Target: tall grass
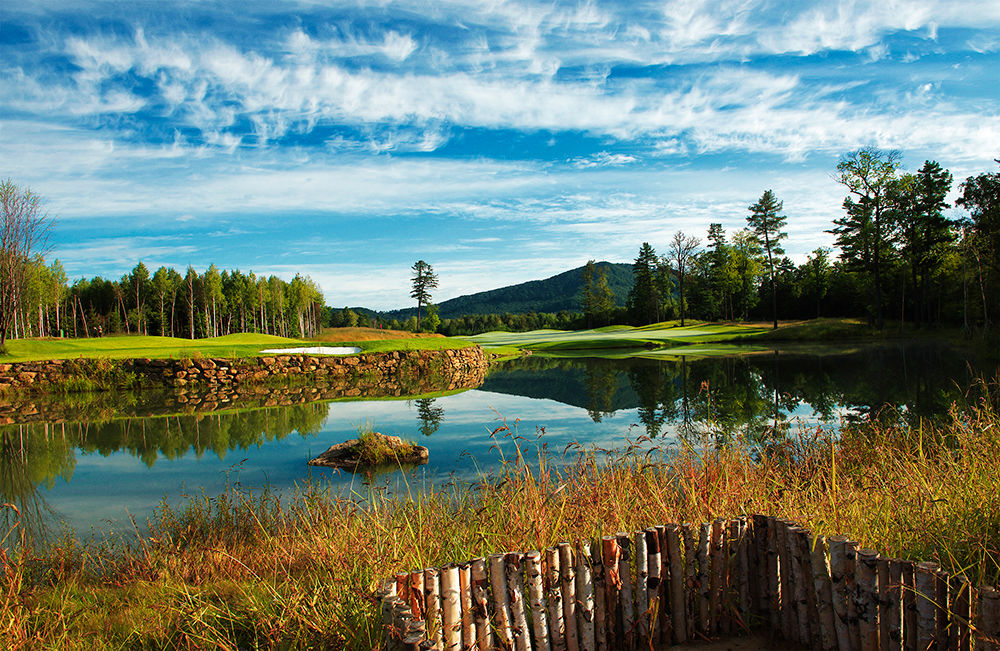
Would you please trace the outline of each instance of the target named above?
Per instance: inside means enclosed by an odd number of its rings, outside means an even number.
[[[161,506],[144,535],[128,546],[111,541],[88,546],[69,539],[37,550],[15,530],[7,534],[16,551],[4,556],[0,600],[0,635],[13,648],[298,648],[371,649],[378,643],[377,608],[372,595],[378,580],[393,573],[506,550],[540,548],[562,540],[626,531],[662,522],[697,521],[759,512],[790,518],[826,535],[844,533],[866,546],[894,556],[934,560],[977,583],[996,583],[1000,575],[1000,415],[985,384],[963,409],[954,409],[946,423],[906,425],[902,418],[883,418],[853,426],[837,437],[822,431],[805,431],[765,446],[742,443],[717,444],[718,432],[707,432],[705,440],[668,449],[656,448],[646,439],[620,450],[570,450],[566,455],[534,455],[533,445],[504,424],[493,433],[497,439],[512,438],[518,444],[498,475],[475,485],[459,483],[423,492],[389,494],[377,485],[344,496],[309,483],[292,496],[245,492],[234,486],[220,495],[194,497],[181,509]]]

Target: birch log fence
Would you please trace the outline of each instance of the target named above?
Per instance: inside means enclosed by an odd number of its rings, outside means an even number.
[[[703,524],[670,524],[574,544],[562,543],[547,550],[499,554],[462,563],[401,573],[386,582],[380,594],[386,651],[438,650],[443,651],[635,651],[762,631],[802,649],[853,651],[1000,650],[1000,592],[988,586],[974,587],[962,576],[951,577],[934,563],[886,558],[843,537],[823,538],[787,520],[758,515]]]

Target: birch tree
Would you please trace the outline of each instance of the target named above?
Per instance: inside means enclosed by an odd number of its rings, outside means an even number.
[[[22,188],[8,178],[0,183],[0,349],[4,346],[16,313],[20,307],[20,296],[28,263],[37,255],[43,254],[47,250],[51,219],[42,207],[41,198],[26,188]]]

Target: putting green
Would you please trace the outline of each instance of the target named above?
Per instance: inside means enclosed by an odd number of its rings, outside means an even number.
[[[617,326],[578,331],[538,330],[520,333],[500,332],[489,332],[467,338],[485,347],[506,346],[541,351],[618,349],[622,348],[639,349],[651,349],[682,345],[731,341],[766,333],[768,328],[759,326],[698,324],[681,327],[669,322],[640,327]]]

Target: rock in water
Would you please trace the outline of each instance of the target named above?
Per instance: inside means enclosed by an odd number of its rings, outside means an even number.
[[[363,434],[362,438],[350,440],[333,445],[327,450],[308,462],[309,465],[339,468],[354,470],[378,466],[415,465],[427,464],[429,457],[428,448],[403,441],[400,437],[371,432]],[[371,451],[377,451],[377,458],[370,458]]]

